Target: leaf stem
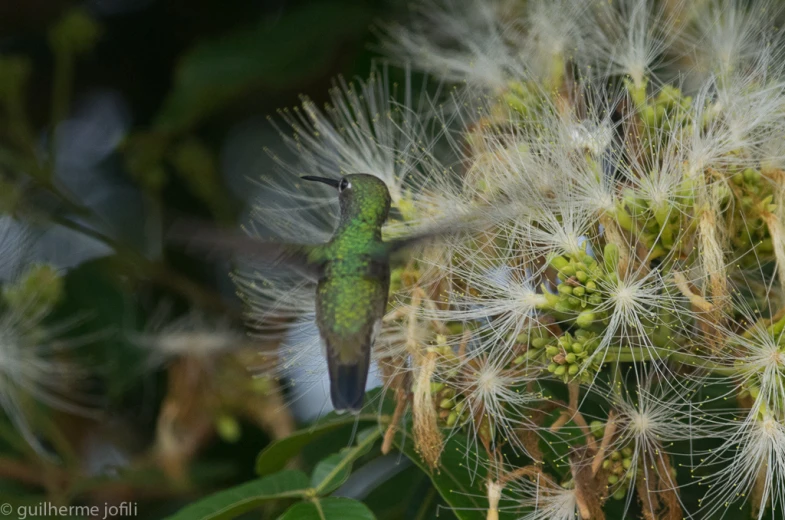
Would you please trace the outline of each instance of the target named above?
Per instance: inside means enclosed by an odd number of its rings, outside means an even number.
[[[664,360],[669,359],[687,365],[706,369],[716,374],[730,376],[738,375],[738,371],[734,368],[721,365],[690,353],[674,351],[668,349],[653,347],[640,348],[624,347],[618,348],[608,348],[605,360],[608,362],[636,362],[654,360]]]

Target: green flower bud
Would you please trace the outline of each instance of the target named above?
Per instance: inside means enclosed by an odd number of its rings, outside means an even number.
[[[554,346],[550,346],[546,348],[546,353],[549,357],[553,357],[559,354],[560,353],[560,349],[558,347]]]
[[[559,273],[563,275],[564,277],[568,278],[575,275],[576,273],[575,267],[572,265],[568,264],[559,270]]]
[[[531,340],[531,345],[535,348],[541,348],[545,346],[548,342],[549,341],[545,338],[539,337]]]
[[[547,368],[548,372],[553,373],[559,368],[559,367],[560,366],[555,363],[550,363]]]
[[[607,460],[604,460],[602,464],[602,468],[607,470],[608,469],[610,468],[612,464],[611,461],[606,459]]]
[[[567,371],[567,367],[563,365],[559,365],[553,372],[555,376],[563,376],[566,372]]]
[[[610,485],[614,485],[618,483],[620,481],[619,480],[618,476],[612,474],[608,476],[608,482]]]
[[[575,363],[576,359],[576,355],[573,353],[569,353],[565,355],[565,360],[568,364],[572,364]]]
[[[433,394],[437,393],[443,389],[445,385],[443,384],[445,383],[437,382],[431,382],[430,385],[430,392]]]
[[[580,327],[586,328],[592,325],[596,321],[597,315],[593,312],[588,310],[580,313],[576,319],[576,324]]]
[[[616,490],[612,496],[614,500],[623,500],[626,496],[626,490],[623,488],[621,488]]]
[[[585,289],[587,293],[593,293],[597,290],[597,286],[595,282],[593,281],[588,281],[585,286]]]
[[[598,420],[595,420],[590,422],[590,428],[591,432],[595,437],[600,438],[604,435],[605,425],[604,423]]]
[[[552,267],[560,271],[564,268],[569,266],[569,262],[563,257],[558,255],[554,255],[554,256],[550,258],[549,263]]]
[[[452,411],[446,420],[446,425],[448,426],[452,426],[456,423],[458,418],[458,414],[454,411]]]
[[[755,184],[759,181],[761,176],[760,172],[752,168],[746,168],[743,172],[743,176],[745,181],[751,184]]]
[[[575,275],[576,277],[581,283],[586,283],[589,278],[589,274],[582,270],[581,271],[577,271]]]
[[[575,354],[580,354],[584,352],[584,346],[578,343],[574,343],[572,346],[572,349]]]
[[[624,469],[630,469],[632,465],[632,460],[628,458],[624,458],[622,462],[622,465]]]
[[[232,443],[238,441],[241,435],[241,429],[239,423],[233,416],[227,415],[222,415],[217,418],[215,426],[218,434],[225,442]]]
[[[573,376],[577,374],[580,370],[580,366],[576,364],[573,364],[569,366],[568,371],[567,370],[568,375]]]
[[[441,409],[451,409],[455,406],[455,402],[454,400],[450,398],[446,398],[441,401],[439,405]]]
[[[580,297],[584,295],[585,291],[584,287],[578,286],[580,287],[574,287],[572,293],[575,296]]]
[[[573,292],[573,287],[565,283],[561,283],[563,284],[558,285],[558,292],[565,295],[571,295]]]

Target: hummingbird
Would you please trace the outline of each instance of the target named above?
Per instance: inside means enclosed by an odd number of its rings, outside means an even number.
[[[310,251],[308,258],[309,264],[318,266],[320,275],[316,291],[316,322],[325,348],[330,381],[331,402],[336,411],[360,411],[363,403],[372,347],[378,335],[386,309],[390,284],[390,254],[402,245],[396,241],[387,243],[382,240],[382,227],[388,217],[391,205],[391,198],[386,184],[377,177],[366,174],[352,174],[337,180],[322,177],[304,176],[304,180],[319,182],[332,186],[339,192],[340,220],[329,242]]]
[[[336,411],[358,412],[362,408],[373,345],[380,331],[388,300],[390,284],[391,260],[396,252],[424,239],[455,230],[455,224],[400,239],[382,240],[382,228],[387,220],[391,206],[391,197],[385,182],[371,174],[348,174],[339,179],[303,175],[304,180],[326,184],[337,191],[341,216],[330,240],[321,244],[291,244],[267,242],[242,235],[202,229],[186,232],[187,241],[255,257],[268,264],[282,263],[316,281],[316,322],[326,355],[330,381],[331,402]]]

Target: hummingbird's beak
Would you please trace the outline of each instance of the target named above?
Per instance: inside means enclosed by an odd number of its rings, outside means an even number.
[[[313,176],[302,176],[301,178],[305,180],[320,182],[331,186],[338,190],[340,185],[340,181],[335,179]]]

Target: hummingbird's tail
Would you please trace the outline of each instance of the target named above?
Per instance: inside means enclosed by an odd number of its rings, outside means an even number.
[[[345,364],[333,359],[328,360],[331,389],[331,398],[334,409],[338,412],[345,411],[358,412],[362,409],[368,372],[369,359],[365,358],[353,363]]]

